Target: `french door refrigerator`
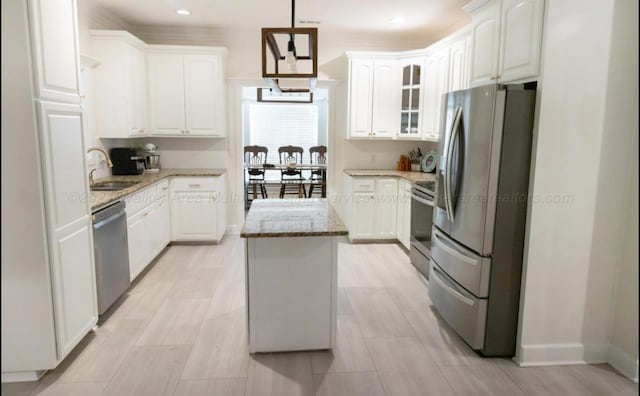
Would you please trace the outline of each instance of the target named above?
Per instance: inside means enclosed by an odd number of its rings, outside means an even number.
[[[535,83],[515,85],[491,85],[447,93],[443,108],[444,125],[439,146],[441,156],[438,164],[436,194],[433,223],[429,295],[438,312],[460,336],[474,349],[486,356],[514,356],[515,349],[526,215],[535,96]]]

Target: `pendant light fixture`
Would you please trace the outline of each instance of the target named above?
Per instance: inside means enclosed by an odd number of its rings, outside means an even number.
[[[262,74],[272,89],[278,92],[313,92],[317,81],[317,28],[295,28],[295,0],[292,0],[291,13],[291,28],[262,28]],[[280,84],[280,79],[309,79],[309,89],[281,89]]]

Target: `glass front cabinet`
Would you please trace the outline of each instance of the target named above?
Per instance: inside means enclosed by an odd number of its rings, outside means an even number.
[[[422,138],[422,120],[423,98],[424,92],[423,77],[425,57],[415,57],[400,60],[400,67],[402,75],[401,102],[401,110],[399,138]]]

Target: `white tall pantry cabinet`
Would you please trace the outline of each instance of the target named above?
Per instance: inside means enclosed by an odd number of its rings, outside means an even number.
[[[31,0],[27,2],[2,2],[2,236],[2,382],[35,380],[46,370],[54,368],[96,324],[98,318],[96,297],[93,248],[83,134],[83,116],[79,92],[79,66],[76,6],[75,0]]]

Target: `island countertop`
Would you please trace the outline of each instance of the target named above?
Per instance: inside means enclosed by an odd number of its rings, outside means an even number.
[[[327,199],[315,198],[313,199],[261,199],[253,201],[241,232],[241,237],[246,238],[289,237],[325,236],[333,236],[348,235],[348,230]]]

